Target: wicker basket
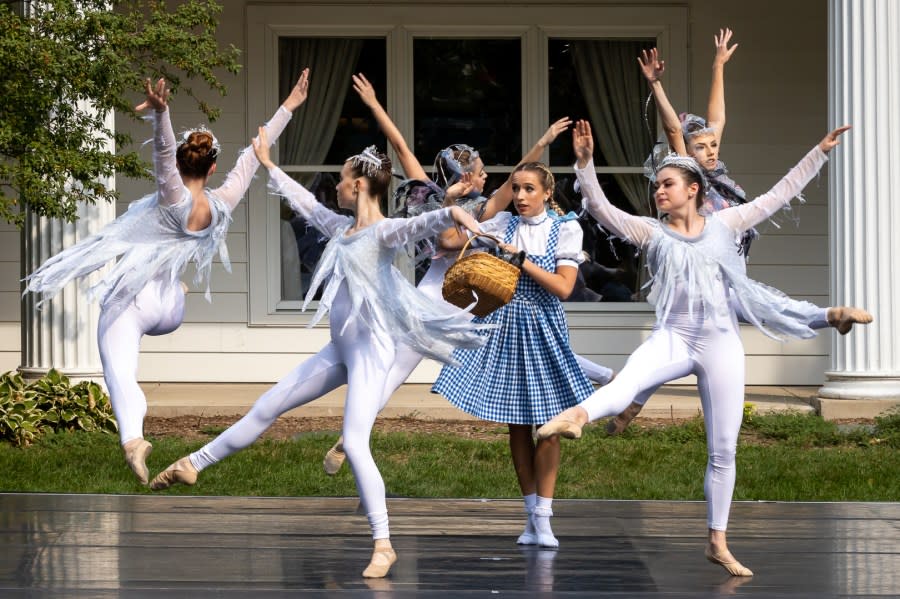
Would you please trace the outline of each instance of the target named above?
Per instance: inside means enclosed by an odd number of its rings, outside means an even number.
[[[484,317],[510,301],[515,291],[520,273],[520,269],[486,252],[475,252],[466,257],[462,257],[474,238],[484,236],[499,242],[497,238],[484,234],[477,234],[468,240],[460,252],[458,259],[448,270],[445,275],[442,291],[445,300],[461,308],[465,308],[477,301],[471,312],[478,317]]]

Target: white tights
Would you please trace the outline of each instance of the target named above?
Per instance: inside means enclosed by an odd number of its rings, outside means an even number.
[[[828,322],[827,315],[829,308],[823,308],[809,302],[785,298],[786,302],[785,305],[786,309],[794,314],[801,322],[805,322],[810,328],[815,330],[827,328],[831,326]],[[633,401],[643,407],[659,387],[643,391],[635,397]],[[738,320],[742,322],[748,322],[742,313],[739,304],[731,298],[729,298],[729,305],[735,310]]]
[[[167,280],[153,279],[141,290],[130,305],[114,319],[107,310],[101,310],[98,325],[98,343],[104,378],[110,397],[113,410],[119,426],[120,441],[123,445],[130,440],[143,437],[142,425],[147,408],[146,399],[137,382],[137,371],[140,342],[143,335],[162,335],[174,331],[182,323],[184,312],[184,291],[179,281],[172,284]]]
[[[588,413],[590,420],[616,415],[623,411],[634,398],[667,382],[691,374],[696,374],[706,428],[708,456],[704,487],[708,511],[708,528],[726,531],[735,478],[735,453],[743,412],[745,371],[744,352],[735,322],[714,323],[710,317],[699,324],[685,315],[673,315],[665,325],[658,326],[651,335],[630,357],[625,366],[611,383],[601,388],[580,404]]]
[[[373,459],[369,445],[371,430],[380,408],[377,398],[384,396],[381,389],[394,358],[395,348],[392,339],[381,339],[371,331],[359,317],[352,320],[341,335],[342,323],[346,320],[348,304],[346,294],[339,293],[332,306],[331,319],[332,341],[319,352],[305,361],[259,398],[246,415],[212,441],[190,456],[191,462],[199,471],[250,445],[283,413],[312,401],[347,383],[343,429],[343,446],[355,478],[358,492],[370,523],[374,539],[389,538],[389,531],[384,482]]]

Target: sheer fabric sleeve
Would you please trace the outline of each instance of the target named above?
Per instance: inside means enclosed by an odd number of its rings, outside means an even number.
[[[600,185],[595,172],[593,159],[582,169],[575,165],[575,172],[583,195],[586,200],[586,206],[591,215],[604,227],[623,240],[642,248],[648,243],[653,231],[651,225],[642,218],[627,213],[613,206],[606,197]]]
[[[154,176],[156,180],[159,204],[166,206],[172,206],[181,202],[186,196],[185,189],[176,165],[176,141],[170,118],[168,107],[162,112],[154,111],[152,118],[154,127],[153,152]]]
[[[741,232],[749,229],[769,218],[778,210],[789,204],[791,199],[799,195],[803,189],[827,161],[827,156],[817,145],[770,190],[752,201],[742,205],[724,209],[715,214],[729,227],[735,231]]]
[[[212,192],[225,203],[231,212],[244,196],[259,165],[258,161],[251,145],[247,146],[241,152],[235,165],[228,174],[222,185]],[[274,144],[291,119],[292,113],[281,105],[272,118],[267,122],[265,126],[270,145]]]
[[[557,267],[562,266],[570,266],[578,268],[579,264],[584,261],[584,256],[582,252],[583,236],[583,231],[577,221],[572,220],[564,222],[560,226],[559,237],[555,255]]]
[[[351,217],[338,214],[330,210],[316,200],[315,196],[293,179],[287,175],[279,167],[274,167],[269,170],[270,179],[268,188],[275,194],[286,198],[293,210],[305,219],[318,230],[328,237],[332,237],[341,229],[349,225],[352,221]]]
[[[454,221],[451,215],[450,208],[444,208],[423,213],[417,216],[408,218],[394,218],[386,219],[379,223],[376,235],[381,243],[388,247],[399,247],[418,240],[425,239],[435,236],[454,225]]]

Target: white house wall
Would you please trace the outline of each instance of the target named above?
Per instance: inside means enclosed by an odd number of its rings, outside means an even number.
[[[689,68],[686,73],[688,105],[675,107],[705,114],[714,34],[722,25],[732,27],[740,47],[726,69],[727,124],[724,155],[733,176],[752,197],[766,190],[826,133],[827,49],[827,6],[820,0],[748,2],[740,0],[696,0],[689,2],[653,2],[654,6],[687,7]],[[213,304],[208,304],[196,288],[189,294],[184,325],[171,335],[143,340],[139,377],[143,381],[272,382],[327,343],[328,329],[324,326],[311,330],[296,325],[249,326],[249,251],[255,241],[249,235],[247,202],[240,203],[227,241],[233,267],[231,276],[216,268],[213,277]],[[806,191],[807,204],[798,210],[799,227],[764,228],[764,237],[752,246],[750,275],[800,298],[828,305],[827,172]],[[618,369],[630,353],[647,334],[654,318],[644,306],[626,305],[619,310],[611,306],[599,314],[581,305],[568,311],[574,350]],[[820,385],[828,366],[829,332],[814,340],[784,344],[770,341],[754,330],[744,328],[748,384]],[[19,235],[11,226],[0,226],[0,372],[19,366]],[[221,118],[211,125],[223,146],[220,174],[226,173],[237,152],[252,136],[245,110],[249,98],[247,67],[238,76],[223,76],[230,95],[210,99],[223,110]],[[248,3],[242,0],[225,0],[219,33],[220,42],[248,49],[246,18]],[[186,97],[175,97],[171,109],[176,131],[205,122]],[[120,179],[116,182],[122,198],[117,211],[151,189],[149,182]],[[117,127],[140,142],[150,137],[150,126],[119,117]],[[432,381],[438,366],[426,362],[413,375],[411,382]],[[506,3],[493,9],[501,16],[538,2]],[[565,6],[651,6],[637,3],[565,2]],[[446,6],[446,2],[409,2],[408,12],[419,6]],[[302,19],[304,2],[280,2],[279,7],[295,7]],[[342,19],[353,25],[355,8],[349,2]],[[454,1],[454,9],[464,15],[470,4]],[[244,55],[241,62],[252,65],[252,57]],[[378,2],[359,2],[360,6],[377,6]],[[488,3],[471,4],[484,10]],[[266,201],[252,196],[249,202]],[[148,146],[141,153],[149,159]]]

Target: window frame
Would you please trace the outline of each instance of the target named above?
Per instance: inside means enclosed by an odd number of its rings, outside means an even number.
[[[278,37],[384,37],[386,43],[387,101],[385,107],[405,139],[413,139],[413,42],[415,38],[519,38],[521,44],[522,152],[526,151],[544,132],[549,123],[548,68],[548,43],[550,38],[589,39],[615,39],[654,38],[667,63],[666,92],[675,106],[687,106],[688,72],[687,8],[674,6],[647,6],[643,7],[531,4],[513,9],[507,5],[482,5],[466,7],[464,20],[455,8],[435,5],[405,5],[363,6],[338,1],[326,6],[247,5],[247,90],[246,131],[253,131],[278,107]],[[281,299],[280,226],[276,202],[267,196],[267,175],[261,172],[250,187],[248,201],[248,324],[259,326],[303,326],[310,321],[312,314],[300,312],[301,301]],[[652,308],[645,302],[628,303],[572,302],[564,304],[572,325],[604,327],[635,318],[644,323]],[[642,173],[641,166],[629,167],[597,167],[597,173]],[[284,169],[295,173],[340,168],[339,164]],[[486,168],[489,173],[510,172],[515,165]],[[277,143],[272,152],[274,163],[279,164]],[[349,10],[358,24],[347,24]],[[396,164],[396,154],[388,147],[388,154]],[[595,27],[581,24],[586,22],[604,23]]]

